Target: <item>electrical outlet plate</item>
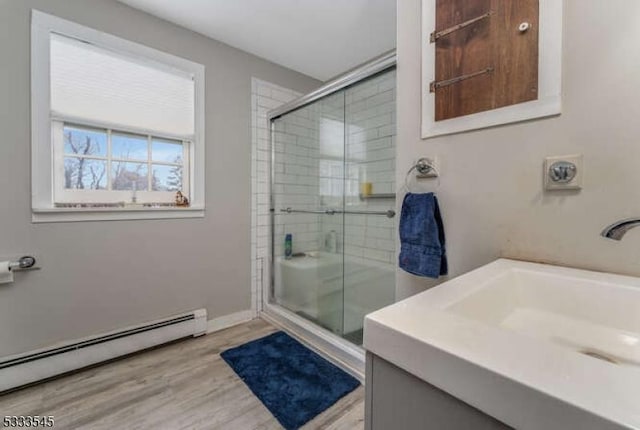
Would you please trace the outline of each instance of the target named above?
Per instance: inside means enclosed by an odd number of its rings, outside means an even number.
[[[553,156],[545,158],[544,169],[544,185],[546,190],[578,190],[582,188],[582,180],[584,172],[583,161],[583,154],[573,154],[575,155]],[[566,182],[557,182],[553,180],[550,169],[556,162],[565,162],[573,164],[576,168],[575,175],[572,179]]]

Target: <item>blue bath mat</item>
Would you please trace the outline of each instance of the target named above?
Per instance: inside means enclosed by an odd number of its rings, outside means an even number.
[[[359,386],[359,381],[310,350],[283,332],[278,332],[244,344],[221,353],[221,357],[226,361],[283,426],[288,430],[298,428],[331,406],[338,400]]]

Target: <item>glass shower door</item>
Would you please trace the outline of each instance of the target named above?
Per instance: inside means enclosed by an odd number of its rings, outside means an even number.
[[[395,302],[395,219],[384,215],[389,210],[395,209],[395,105],[396,71],[392,70],[375,76],[348,88],[345,94],[345,173],[344,270],[343,337],[356,344],[362,344],[363,326],[365,315]]]
[[[395,69],[384,72],[274,119],[272,123],[272,189],[273,287],[271,299],[277,304],[358,345],[362,343],[364,315],[394,302],[395,294],[395,218],[386,214],[395,208]]]
[[[271,300],[287,309],[339,335],[343,335],[344,317],[343,211],[344,189],[344,92],[341,91],[273,120],[272,129],[273,157],[272,161],[273,253],[274,282]]]

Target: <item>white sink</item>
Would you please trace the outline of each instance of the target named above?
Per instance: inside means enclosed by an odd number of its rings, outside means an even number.
[[[364,344],[366,349],[513,427],[520,429],[607,429],[640,428],[640,279],[532,263],[502,259],[425,292],[368,315],[365,321]]]
[[[500,274],[473,288],[465,288],[456,295],[450,290],[449,305],[444,305],[447,310],[478,321],[567,347],[572,350],[621,365],[640,365],[640,289],[622,284],[613,283],[608,279],[595,279],[591,276],[576,276],[576,273],[549,273],[547,265],[535,268],[511,267]]]

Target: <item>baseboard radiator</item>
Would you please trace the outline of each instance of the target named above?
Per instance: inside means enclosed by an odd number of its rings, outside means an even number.
[[[146,323],[99,335],[62,343],[46,348],[0,359],[0,393],[9,390],[105,361],[182,338],[204,335],[207,330],[207,314],[205,308]]]

